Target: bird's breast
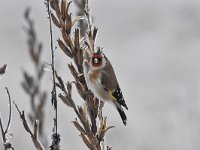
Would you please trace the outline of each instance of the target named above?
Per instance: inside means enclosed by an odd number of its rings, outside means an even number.
[[[89,79],[92,81],[98,80],[98,78],[100,75],[100,71],[97,70],[89,72]]]
[[[93,92],[94,96],[101,100],[106,101],[107,101],[107,92],[105,92],[105,91],[99,82],[100,72],[96,71],[92,71],[94,72],[89,72],[88,76],[89,80],[88,79],[89,83],[88,82],[89,86],[89,89]]]

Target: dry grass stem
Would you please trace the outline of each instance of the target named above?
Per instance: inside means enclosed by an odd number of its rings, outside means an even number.
[[[9,141],[6,136],[9,132],[9,128],[11,123],[12,112],[11,99],[9,91],[7,87],[6,86],[6,91],[8,96],[9,104],[9,113],[7,125],[5,130],[4,130],[1,118],[0,116],[0,125],[1,131],[3,142],[3,146],[5,150],[9,149],[13,149],[14,150],[13,146],[12,145]]]
[[[50,6],[50,0],[45,0],[45,3],[47,10],[49,22],[49,27],[50,39],[51,47],[50,45],[51,55],[51,66],[53,82],[53,87],[51,93],[51,101],[55,111],[54,125],[53,129],[52,140],[52,145],[50,146],[50,150],[59,150],[60,148],[60,134],[58,134],[57,130],[58,126],[57,111],[58,111],[57,104],[57,92],[56,87],[55,66],[54,49],[52,27],[52,21],[56,21],[51,18],[52,16],[51,17]],[[60,12],[56,12],[59,14],[60,14]],[[55,7],[57,7],[56,5]],[[65,9],[64,7],[63,9]]]
[[[20,111],[16,103],[13,101],[14,104],[16,109],[17,109],[18,112],[22,121],[24,128],[29,134],[30,135],[33,142],[37,150],[44,150],[44,148],[42,144],[40,142],[38,138],[39,125],[39,121],[37,120],[34,121],[33,126],[33,130],[34,128],[33,133],[31,130],[26,120],[25,116],[24,111]]]
[[[28,115],[31,122],[32,123],[36,121],[37,119],[40,123],[39,124],[39,137],[46,149],[48,144],[47,142],[47,138],[44,132],[44,109],[47,99],[47,94],[46,92],[41,90],[41,82],[44,75],[44,64],[41,59],[42,51],[42,43],[41,43],[37,41],[37,36],[34,27],[34,22],[30,17],[30,8],[27,8],[24,14],[24,17],[27,25],[24,29],[28,37],[27,41],[30,58],[32,62],[34,65],[35,71],[35,75],[31,75],[26,71],[24,71],[24,81],[22,82],[22,86],[24,90],[28,95],[30,97],[31,111]]]

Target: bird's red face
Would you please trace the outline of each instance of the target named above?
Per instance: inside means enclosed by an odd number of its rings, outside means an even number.
[[[94,53],[91,59],[91,65],[94,67],[101,67],[103,62],[104,55],[103,54],[95,53]]]

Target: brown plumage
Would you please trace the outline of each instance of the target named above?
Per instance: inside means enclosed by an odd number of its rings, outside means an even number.
[[[117,109],[121,117],[124,124],[125,125],[126,125],[127,119],[126,115],[123,110],[122,106],[128,109],[124,99],[120,88],[113,68],[110,62],[105,56],[102,52],[98,52],[91,55],[84,60],[83,66],[84,70],[84,74],[88,88],[93,92],[94,96],[103,101],[106,101],[112,103]]]

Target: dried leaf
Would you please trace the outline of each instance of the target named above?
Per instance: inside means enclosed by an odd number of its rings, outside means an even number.
[[[40,102],[38,107],[39,111],[41,109],[43,109],[43,107],[45,104],[47,96],[47,94],[48,93],[44,92],[40,95]]]
[[[33,87],[34,79],[33,77],[28,74],[28,73],[24,71],[24,77],[25,81],[23,82],[27,83],[28,88],[29,88]]]
[[[91,110],[93,111],[89,113],[93,113],[89,115],[91,115],[95,118],[96,118],[99,112],[99,108],[98,110],[99,106],[99,100],[95,98],[94,97],[92,93],[87,93],[87,94],[86,98],[89,110]]]
[[[81,97],[85,100],[86,96],[84,87],[83,86],[80,82],[76,81],[78,82],[75,82],[76,87],[78,92]]]
[[[106,128],[105,133],[110,129],[113,128],[115,128],[115,126],[110,126]]]
[[[61,13],[63,21],[65,22],[66,14],[66,0],[62,0],[61,3]]]
[[[61,90],[63,91],[63,87],[57,82],[55,83],[56,87],[57,87]]]
[[[68,14],[70,5],[72,2],[71,0],[67,5],[66,12],[66,14]]]
[[[31,8],[30,10],[29,6],[25,11],[24,14],[24,18],[27,20],[29,20],[29,16]]]
[[[74,125],[80,133],[84,135],[86,134],[86,132],[83,128],[79,123],[77,120],[77,119],[74,121],[73,122]]]
[[[72,74],[75,79],[75,80],[80,81],[80,79],[78,73],[75,68],[72,64],[68,64],[68,66]]]
[[[70,37],[65,30],[62,30],[62,36],[66,45],[72,50],[73,48],[73,44]],[[73,54],[73,51],[72,52]]]
[[[65,45],[59,38],[57,41],[59,46],[68,57],[72,58],[73,56],[71,52],[67,46],[65,46]]]
[[[76,20],[73,20],[72,25],[73,26],[79,21],[81,20],[82,22],[84,17],[83,16],[79,16],[74,19]]]
[[[44,72],[45,64],[40,64],[41,65],[37,67],[40,68],[38,70],[38,79],[41,79],[44,74]]]
[[[72,19],[71,14],[67,14],[66,17],[65,26],[65,30],[67,33],[68,34],[72,33],[71,32],[72,24]]]
[[[59,16],[60,16],[61,12],[60,13],[59,2],[58,0],[50,0],[50,4],[51,8],[55,10],[56,11],[56,15]]]
[[[82,65],[81,61],[84,59],[82,59],[83,57],[82,50],[80,48],[80,30],[79,29],[75,29],[75,33],[74,37],[75,35],[74,42],[74,46],[75,44],[74,51],[74,56],[75,54],[74,60],[76,64],[79,71],[80,72],[82,72]]]
[[[61,28],[61,26],[59,22],[56,18],[53,13],[51,13],[51,17],[54,24],[59,28]]]
[[[5,64],[1,67],[0,68],[0,75],[6,74],[5,73],[7,68],[7,64]]]
[[[103,138],[105,134],[109,129],[114,128],[114,126],[111,126],[107,127],[106,117],[103,117],[100,121],[100,126],[99,130],[98,137],[100,140],[100,142]]]
[[[82,134],[80,135],[84,142],[90,150],[94,150],[95,148],[90,142],[85,135]]]
[[[78,50],[76,56],[77,54],[76,58],[77,56],[77,63],[79,64],[77,64],[79,72],[83,72],[83,66],[82,68],[83,60],[83,51],[84,50],[80,49]]]
[[[91,49],[89,43],[86,41],[84,41],[84,44],[89,48],[87,49]]]
[[[67,88],[69,96],[71,97],[72,89],[72,83],[68,81],[67,84]]]
[[[79,40],[80,38],[80,30],[79,29],[75,29],[75,33],[74,38],[75,36],[74,41],[75,49],[75,53],[77,53],[77,52],[80,48]]]
[[[90,140],[90,142],[93,146],[97,147],[96,146],[99,142],[97,138],[95,137],[93,133],[89,132],[87,132],[87,135]]]
[[[98,29],[99,28],[94,27],[93,34],[93,40],[95,41]]]
[[[56,71],[55,74],[55,75],[59,83],[63,90],[64,87],[64,84],[62,78],[59,76],[58,75]]]
[[[78,107],[79,113],[83,121],[83,122],[87,124],[88,123],[87,112],[82,108],[84,107]]]
[[[73,107],[73,106],[72,102],[70,98],[62,95],[63,94],[59,94],[58,96],[67,106],[72,107]]]

